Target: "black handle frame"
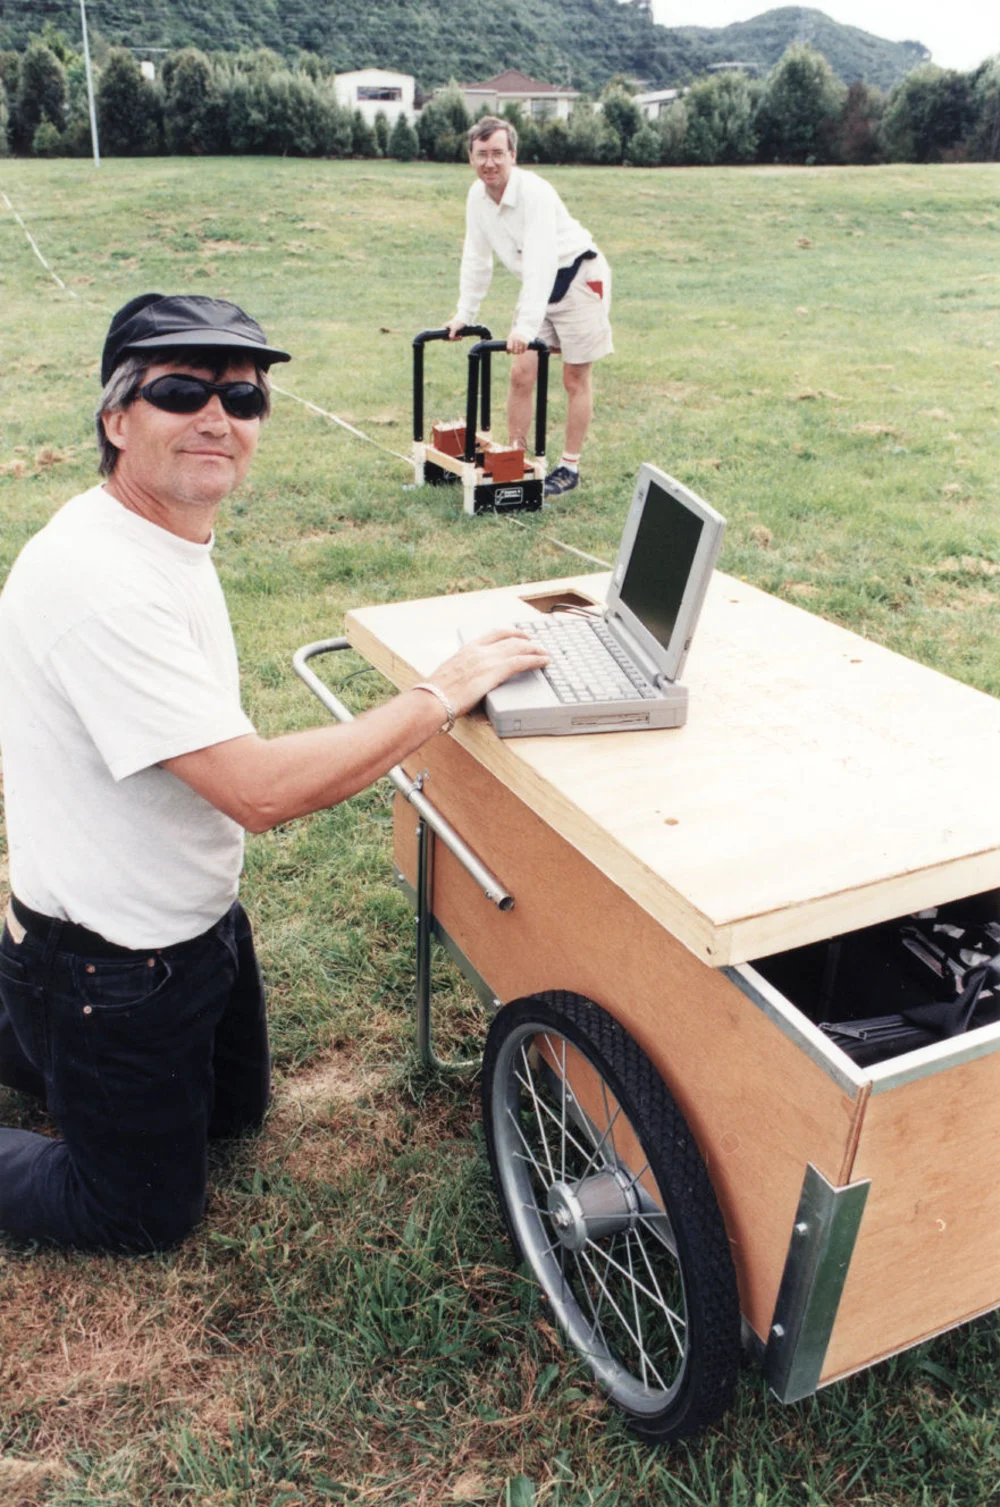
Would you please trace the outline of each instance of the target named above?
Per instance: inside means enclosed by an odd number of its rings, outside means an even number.
[[[482,429],[489,430],[491,419],[491,352],[507,350],[506,341],[487,337],[479,341],[469,352],[469,373],[467,391],[465,444],[464,460],[468,462],[475,460],[476,442],[476,415],[478,406],[481,414]],[[538,353],[534,449],[536,456],[544,455],[546,436],[549,349],[545,342],[535,339],[526,348]]]
[[[423,409],[424,367],[424,345],[433,340],[449,340],[449,330],[445,328],[424,330],[416,335],[413,340],[413,439],[417,442],[423,441],[424,415]],[[491,338],[491,332],[487,327],[479,325],[469,325],[462,328],[458,333],[458,339],[472,334],[488,342]]]

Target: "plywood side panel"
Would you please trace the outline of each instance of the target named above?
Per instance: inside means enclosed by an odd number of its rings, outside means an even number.
[[[839,1177],[851,1139],[855,1103],[726,978],[698,960],[450,738],[426,745],[408,771],[428,770],[425,793],[515,896],[514,910],[501,915],[439,843],[435,855],[435,913],[449,934],[504,1001],[548,989],[570,990],[592,998],[616,1016],[643,1047],[676,1097],[703,1150],[733,1244],[744,1314],[762,1336],[769,1326],[806,1165],[810,1161],[833,1182]],[[397,804],[397,861],[412,883],[415,879],[415,812],[400,800]]]
[[[939,1071],[869,1099],[850,1179],[871,1178],[871,1187],[823,1373],[823,1381],[831,1380],[1000,1304],[1000,1116],[1000,1052]]]

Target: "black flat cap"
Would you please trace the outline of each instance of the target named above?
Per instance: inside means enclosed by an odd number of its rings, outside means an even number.
[[[134,351],[151,351],[182,347],[207,348],[244,352],[262,367],[292,359],[288,353],[268,344],[262,327],[234,303],[201,295],[166,296],[148,292],[133,299],[119,310],[112,319],[102,353],[101,380],[104,386],[127,353]]]

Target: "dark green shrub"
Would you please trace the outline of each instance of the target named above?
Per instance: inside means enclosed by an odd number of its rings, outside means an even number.
[[[44,121],[49,121],[60,133],[66,125],[67,86],[65,67],[53,51],[42,42],[33,42],[24,53],[20,66],[16,104],[15,143],[20,149],[29,150],[38,127]]]
[[[419,151],[419,145],[416,133],[408,121],[404,113],[400,112],[391,130],[389,142],[389,156],[399,161],[411,161],[417,158]]]
[[[123,49],[113,49],[101,74],[96,93],[96,110],[101,151],[103,155],[131,156],[152,155],[161,149],[161,116],[159,96],[155,86],[143,76],[138,63],[130,51]]]
[[[644,122],[631,138],[625,151],[625,161],[634,166],[650,167],[660,165],[661,143],[659,135],[649,122]]]
[[[766,80],[757,115],[756,126],[760,141],[759,153],[762,160],[795,163],[829,161],[833,155],[835,126],[841,114],[846,91],[821,54],[806,46],[790,46]]]

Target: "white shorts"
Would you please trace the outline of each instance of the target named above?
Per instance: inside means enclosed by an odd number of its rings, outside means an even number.
[[[570,364],[589,364],[614,351],[609,315],[611,300],[611,270],[604,256],[599,251],[596,257],[582,263],[565,296],[558,304],[549,304],[538,337]]]

